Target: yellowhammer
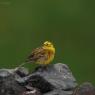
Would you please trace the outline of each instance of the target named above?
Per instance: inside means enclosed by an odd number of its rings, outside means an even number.
[[[45,65],[50,64],[50,63],[54,58],[55,53],[55,49],[52,43],[48,41],[45,41],[42,46],[33,50],[31,54],[27,57],[26,61],[18,67],[18,68],[25,64],[26,63],[29,63],[33,63],[33,62],[41,65]]]

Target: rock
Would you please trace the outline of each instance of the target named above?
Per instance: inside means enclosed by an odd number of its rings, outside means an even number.
[[[12,70],[10,69],[0,69],[0,78],[4,78],[10,76],[11,73],[12,75]]]
[[[29,73],[28,69],[27,69],[23,67],[19,67],[21,68],[17,69],[15,73],[19,75],[20,77],[24,77],[28,75],[29,75]]]
[[[70,95],[72,94],[74,89],[77,85],[76,81],[67,65],[60,63],[56,63],[58,64],[51,65],[46,68],[40,67],[33,73],[29,76],[26,78],[26,81],[34,87],[38,88],[41,92],[42,93],[44,94],[42,95]]]
[[[35,88],[34,87],[31,91],[31,89],[27,89],[24,84],[23,87],[20,83],[21,81],[20,82],[16,80],[22,80],[23,80],[21,75],[23,74],[24,76],[26,74],[27,75],[25,71],[24,70],[26,69],[21,70],[23,69],[17,71],[16,73],[15,71],[14,73],[14,69],[0,69],[0,95],[41,95],[39,91]],[[19,71],[19,74],[18,72]]]
[[[95,87],[90,83],[86,83],[88,82],[81,84],[83,85],[78,86],[76,80],[72,74],[72,73],[69,68],[66,64],[58,63],[57,64],[53,64],[46,67],[41,67],[41,66],[36,68],[35,71],[30,74],[28,70],[25,68],[19,68],[16,72],[15,69],[0,69],[0,95],[95,95]]]
[[[30,89],[28,89],[20,95],[42,95],[39,91],[38,89],[34,88],[32,88],[32,89],[28,87]]]
[[[95,95],[95,88],[91,83],[87,82],[84,83],[80,85],[80,86],[76,88],[73,94],[74,95]]]
[[[0,74],[0,95],[21,95],[22,91],[23,93],[24,88],[19,85],[15,80],[13,75],[10,74],[10,76],[8,72],[4,73],[6,72],[3,72],[4,76],[2,78],[2,74]],[[8,74],[7,75],[7,73],[8,73]]]
[[[54,88],[54,86],[52,85],[46,80],[42,77],[38,75],[34,75],[30,77],[27,81],[27,82],[29,85],[29,86],[39,89],[41,93],[45,93],[53,90]]]
[[[56,89],[53,91],[49,92],[43,95],[72,95],[72,91],[64,91]]]
[[[67,65],[61,63],[57,63],[57,64],[50,65],[46,67],[37,67],[33,73],[31,74],[29,74],[29,71],[25,68],[20,68],[15,71],[15,69],[0,69],[0,95],[95,95],[95,88],[92,84],[87,82],[82,84],[83,85],[78,86],[76,81],[72,73]]]

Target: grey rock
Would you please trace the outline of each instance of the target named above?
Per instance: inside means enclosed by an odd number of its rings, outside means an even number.
[[[8,69],[0,69],[0,77],[2,78],[10,76],[11,73],[12,75],[12,70]]]
[[[72,91],[64,91],[56,89],[56,90],[49,92],[43,95],[72,95]]]
[[[26,68],[20,68],[16,70],[17,69],[0,69],[0,95],[72,95],[73,91],[77,85],[77,84],[76,80],[72,74],[72,73],[67,65],[60,63],[56,63],[58,64],[53,64],[46,67],[37,67],[34,72],[33,71],[30,75],[29,72]]]
[[[20,95],[43,95],[39,92],[40,91],[35,88],[32,88],[32,90],[28,91],[27,90]]]
[[[32,75],[34,76],[30,76],[28,80],[27,79],[27,83],[30,84],[27,86],[33,87],[39,89],[40,92],[42,93],[46,93],[52,91],[54,88],[54,86],[52,85],[46,80],[42,77],[38,75]]]
[[[29,75],[29,73],[28,69],[24,68],[25,67],[21,67],[14,72],[19,75],[20,77],[24,77],[28,75]]]
[[[91,83],[87,82],[84,83],[79,86],[74,90],[73,95],[95,95],[95,88]]]
[[[39,88],[40,90],[43,94],[44,95],[71,95],[73,92],[73,90],[77,85],[76,81],[69,68],[67,65],[60,63],[56,63],[58,64],[51,65],[46,68],[42,67],[42,68],[40,67],[33,73],[29,76],[28,77],[27,81],[28,79],[28,81],[31,80],[32,86]],[[38,81],[36,82],[34,83],[34,81],[36,81],[37,79]],[[40,76],[40,79],[38,80],[38,79]],[[48,84],[45,83],[48,82]],[[45,90],[44,91],[44,92],[41,91]],[[42,82],[40,81],[43,80]],[[34,77],[35,75],[35,79]],[[34,85],[32,84],[36,84]]]
[[[13,75],[10,74],[10,76],[2,77],[0,75],[0,95],[20,95],[23,91],[24,88],[19,85],[15,80]]]
[[[25,84],[23,85],[22,86],[20,82],[22,81],[19,82],[19,81],[16,80],[24,80],[21,78],[23,78],[22,75],[25,75],[23,76],[27,75],[25,71],[26,69],[21,70],[23,69],[21,69],[17,71],[15,73],[15,69],[0,69],[0,95],[41,95],[39,91],[34,88],[33,88],[32,92],[30,88],[30,90],[28,89],[29,90],[28,92],[26,87],[25,89]],[[19,71],[19,73],[17,72]]]

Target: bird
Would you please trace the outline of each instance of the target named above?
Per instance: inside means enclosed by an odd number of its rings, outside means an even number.
[[[48,41],[46,41],[42,44],[43,45],[33,50],[26,59],[25,62],[20,65],[15,69],[17,69],[23,66],[24,64],[29,63],[36,63],[40,65],[41,66],[46,66],[52,62],[54,58],[55,54],[55,48],[52,42]]]

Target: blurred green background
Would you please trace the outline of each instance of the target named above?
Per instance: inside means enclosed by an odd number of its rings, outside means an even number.
[[[39,46],[46,40],[52,41],[54,44],[56,48],[56,54],[55,59],[53,63],[61,62],[67,64],[70,68],[72,71],[78,82],[79,83],[86,81],[92,82],[95,86],[95,22],[94,5],[95,7],[94,1],[74,0],[23,0],[0,0],[0,68],[12,68],[17,66],[25,60],[26,56],[30,53],[32,49]],[[30,70],[33,66],[29,64],[28,64],[24,66],[30,68]]]

